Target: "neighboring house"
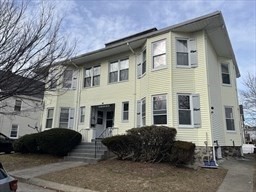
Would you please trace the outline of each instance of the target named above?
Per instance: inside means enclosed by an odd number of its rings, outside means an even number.
[[[42,116],[43,108],[43,91],[34,95],[34,97],[32,93],[27,93],[30,95],[19,95],[10,97],[0,102],[0,132],[11,138],[16,139],[26,134],[35,133],[40,129],[40,124]],[[25,79],[23,77],[16,75],[12,75],[11,78],[20,78]],[[0,94],[4,94],[5,89],[1,88]],[[36,81],[37,85],[44,85],[37,81]],[[33,81],[28,81],[32,84],[35,83],[34,79]],[[2,71],[0,71],[0,74],[2,74]]]
[[[254,141],[255,143],[256,139],[256,127],[252,127],[246,126],[244,130],[245,135],[246,143],[253,142]]]
[[[149,125],[164,125],[177,128],[177,140],[191,141],[198,146],[204,146],[207,142],[209,147],[214,145],[223,146],[241,146],[241,124],[237,92],[236,78],[241,77],[221,12],[216,12],[172,26],[159,30],[155,28],[105,44],[104,48],[75,57],[68,62],[69,66],[64,73],[62,86],[53,85],[52,95],[46,94],[44,98],[45,106],[41,125],[44,130],[61,127],[76,130],[83,134],[84,140],[88,141],[99,136],[109,127],[113,134],[124,134],[127,129]]]

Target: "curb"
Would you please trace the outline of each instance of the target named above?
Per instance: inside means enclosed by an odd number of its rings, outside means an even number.
[[[99,191],[95,191],[88,189],[86,189],[78,187],[62,184],[57,183],[55,182],[47,181],[42,179],[36,178],[29,178],[29,179],[21,177],[18,177],[14,175],[10,175],[13,177],[17,179],[18,179],[19,182],[25,183],[41,187],[47,189],[55,190],[59,192],[97,192]]]

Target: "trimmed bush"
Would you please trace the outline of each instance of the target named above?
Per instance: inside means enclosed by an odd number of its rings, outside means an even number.
[[[181,141],[175,141],[171,149],[171,151],[170,162],[176,164],[176,165],[181,164],[185,164],[192,163],[194,159],[195,144],[191,142]]]
[[[65,155],[69,152],[77,145],[81,142],[82,136],[81,134],[73,130],[62,128],[54,128],[40,133],[38,137],[37,142],[41,151],[44,153],[60,156],[64,156]]]
[[[14,149],[15,152],[26,153],[35,153],[39,152],[38,144],[37,143],[36,139],[38,135],[38,133],[34,133],[36,134],[30,134],[22,136],[22,137],[15,141],[13,145]]]
[[[15,141],[14,146],[14,151],[22,153],[45,153],[54,155],[63,156],[67,154],[69,152],[77,145],[81,142],[82,136],[81,134],[75,131],[69,129],[59,128],[54,128],[43,132],[27,135],[24,136]]]
[[[171,146],[172,146],[177,132],[175,128],[171,128],[166,126],[157,126],[153,125],[151,126],[147,126],[140,128],[134,128],[127,131],[128,135],[132,135],[137,141],[136,145],[133,146],[134,152],[134,159],[137,160],[145,162],[159,162],[168,160],[170,153]]]
[[[107,148],[115,154],[117,155],[118,159],[123,159],[132,154],[133,154],[133,137],[130,135],[118,135],[114,136],[106,138],[103,139],[102,142]]]

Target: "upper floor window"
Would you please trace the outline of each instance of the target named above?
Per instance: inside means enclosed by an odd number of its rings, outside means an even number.
[[[12,126],[10,134],[10,138],[17,138],[18,136],[18,125],[16,124],[12,124]]]
[[[96,66],[94,67],[93,67],[85,69],[84,87],[91,87],[100,85],[100,66]]]
[[[230,78],[229,65],[227,64],[221,64],[221,68],[222,78],[222,83],[225,84],[232,84],[230,82]]]
[[[167,124],[167,100],[166,95],[156,95],[158,96],[153,96],[153,124]]]
[[[53,108],[49,108],[48,110],[47,108],[47,115],[46,124],[46,128],[52,128],[53,120],[53,115],[54,109]]]
[[[166,65],[166,40],[164,40],[166,39],[155,42],[152,43],[152,47],[153,63],[153,69],[155,69],[164,68]]]
[[[235,129],[234,119],[233,112],[233,108],[231,107],[225,107],[225,115],[226,123],[226,127],[228,131],[234,131]]]
[[[64,71],[63,78],[63,88],[71,88],[72,84],[72,82],[73,70],[71,69],[67,69]]]
[[[139,78],[146,73],[146,48],[140,55],[139,54],[137,60],[139,61],[137,62],[138,72],[137,71],[138,78]]]
[[[109,68],[109,83],[118,82],[128,80],[129,72],[129,61],[128,59],[125,59],[116,61],[110,63]]]
[[[179,125],[184,126],[200,127],[201,125],[200,103],[200,102],[198,94],[179,94],[178,97],[178,109],[179,121]]]
[[[197,55],[196,40],[194,39],[177,39],[176,42],[176,54],[177,66],[183,66],[192,67],[196,67],[197,65]]]
[[[129,102],[123,102],[122,105],[122,109],[123,107],[122,112],[122,120],[124,121],[128,121],[129,119]]]
[[[16,99],[15,102],[14,111],[21,111],[21,109],[22,101],[20,99]]]

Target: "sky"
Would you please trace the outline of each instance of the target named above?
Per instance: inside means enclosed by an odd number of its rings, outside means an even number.
[[[102,48],[105,46],[104,44],[123,37],[155,27],[159,29],[163,28],[197,17],[214,12],[218,10],[222,12],[232,45],[234,51],[241,75],[238,81],[238,89],[244,89],[242,82],[248,72],[256,75],[256,0],[192,0],[157,0],[159,1],[150,0],[146,1],[142,0],[53,0],[43,1],[54,4],[58,16],[63,17],[62,33],[67,36],[70,40],[77,40],[77,55]],[[40,3],[42,1],[34,1],[32,7]]]

